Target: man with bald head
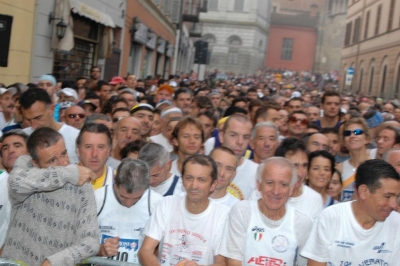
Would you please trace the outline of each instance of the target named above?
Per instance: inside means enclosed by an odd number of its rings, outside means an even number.
[[[322,150],[329,151],[330,146],[330,142],[328,138],[324,134],[320,133],[310,133],[312,134],[307,137],[306,135],[303,139],[305,144],[307,148],[307,152],[310,153],[316,151],[320,151]]]
[[[140,138],[141,126],[139,120],[133,117],[125,117],[120,120],[119,120],[114,133],[115,145],[115,146],[112,152],[112,157],[118,160],[122,160],[120,153],[120,152],[128,143],[136,140]]]
[[[392,149],[390,150],[384,154],[382,159],[384,160],[393,166],[397,172],[398,173],[400,174],[400,149],[398,148],[394,149]]]
[[[78,129],[80,129],[84,121],[86,114],[85,116],[85,111],[81,106],[75,105],[66,109],[65,114],[65,120],[66,124],[67,124]]]

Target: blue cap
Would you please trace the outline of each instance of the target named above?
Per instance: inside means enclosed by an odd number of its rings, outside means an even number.
[[[46,80],[52,82],[53,86],[56,86],[57,82],[55,78],[53,77],[55,76],[49,75],[43,75],[39,78],[38,82]]]

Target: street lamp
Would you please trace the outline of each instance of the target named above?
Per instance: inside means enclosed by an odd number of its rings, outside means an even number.
[[[55,13],[51,12],[49,14],[49,21],[48,19],[49,24],[50,24],[52,20],[59,20],[61,21],[56,24],[56,31],[57,37],[60,41],[63,37],[64,38],[68,24],[65,23],[63,18],[55,18],[54,14]]]

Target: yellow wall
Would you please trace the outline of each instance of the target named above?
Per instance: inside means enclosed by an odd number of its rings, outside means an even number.
[[[34,32],[35,6],[36,0],[0,0],[0,14],[13,16],[10,47],[8,58],[8,67],[0,67],[0,82],[9,85],[16,82],[28,83],[29,81],[30,72],[33,36]]]

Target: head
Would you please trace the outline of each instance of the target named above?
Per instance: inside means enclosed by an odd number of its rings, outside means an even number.
[[[212,102],[208,97],[204,96],[197,96],[193,98],[190,108],[190,115],[196,117],[197,117],[200,112],[208,110],[213,110],[214,108],[214,106]]]
[[[257,89],[255,88],[250,88],[249,90],[248,88],[246,95],[247,99],[252,100],[258,99]]]
[[[136,75],[132,74],[128,74],[128,76],[126,78],[126,85],[130,88],[135,89],[137,84],[137,79]]]
[[[310,135],[306,134],[304,138],[303,136],[303,140],[307,148],[307,151],[310,153],[316,151],[320,151],[322,150],[329,151],[330,146],[329,144],[329,140],[324,134],[318,133],[310,133]]]
[[[295,111],[289,116],[288,125],[288,132],[291,137],[302,138],[302,136],[306,133],[308,124],[309,122],[306,113],[302,111]]]
[[[266,208],[266,212],[274,212],[284,210],[285,204],[291,195],[296,184],[297,176],[295,168],[289,160],[281,157],[271,157],[260,164],[257,170],[256,176],[257,182],[257,188],[261,194],[261,199],[263,208]]]
[[[182,167],[182,178],[183,186],[187,192],[186,200],[193,203],[201,203],[208,202],[208,198],[210,194],[214,191],[217,185],[218,172],[218,168],[215,162],[211,157],[199,154],[195,154],[190,156],[184,160]]]
[[[228,106],[228,104],[229,103],[225,102],[224,103],[221,107],[220,103],[221,105],[221,94],[218,92],[213,92],[208,95],[208,96],[211,100],[214,105],[215,108],[219,107],[225,109],[231,104],[230,102]]]
[[[149,169],[147,164],[143,161],[136,159],[125,158],[121,162],[117,170],[114,182],[113,188],[116,196],[121,204],[122,205],[129,208],[137,203],[142,197],[144,193],[149,187]]]
[[[264,160],[274,156],[278,143],[279,132],[277,126],[271,122],[263,122],[256,124],[252,131],[251,136],[251,146],[254,151],[254,161],[259,163]]]
[[[166,149],[162,146],[158,144],[154,143],[148,143],[140,149],[138,159],[145,161],[149,165],[150,173],[150,187],[156,187],[167,180],[170,176],[171,162],[172,162]]]
[[[100,67],[96,66],[92,66],[90,70],[90,78],[96,81],[98,81],[99,80],[101,75],[101,71]]]
[[[2,162],[6,170],[10,173],[13,168],[14,164],[17,158],[22,155],[29,155],[28,151],[27,146],[28,135],[20,129],[15,129],[5,132],[1,139],[1,146],[0,153],[1,151]]]
[[[66,124],[67,124],[78,129],[80,129],[84,121],[85,117],[86,116],[85,111],[81,106],[76,105],[70,107],[65,110],[65,120]]]
[[[306,109],[306,113],[308,117],[309,121],[313,122],[319,120],[320,118],[320,109],[318,107],[314,106],[311,106]]]
[[[133,117],[125,117],[118,121],[114,134],[114,137],[116,142],[115,144],[117,149],[121,150],[130,142],[136,140],[140,138],[141,127],[140,122],[139,120]]]
[[[172,144],[176,147],[179,156],[187,156],[199,153],[200,150],[204,141],[204,133],[202,129],[202,125],[199,120],[190,116],[186,116],[181,119],[177,124],[174,129],[172,133]]]
[[[216,127],[217,125],[217,120],[213,112],[211,111],[205,111],[199,113],[198,118],[200,121],[202,125],[204,134],[205,136],[205,140],[206,140],[211,137],[212,133]]]
[[[340,138],[338,129],[334,128],[322,128],[320,132],[326,136],[329,140],[329,152],[334,156],[336,156],[339,151],[341,147],[341,138]]]
[[[384,160],[394,167],[396,171],[400,174],[400,149],[398,148],[394,149],[392,149],[388,151],[383,155],[382,159]]]
[[[393,148],[399,148],[400,146],[400,128],[390,125],[383,124],[383,125],[379,127],[378,135],[376,139],[377,145],[377,153],[380,157],[385,153]]]
[[[236,155],[239,161],[243,157],[250,142],[251,138],[252,123],[247,116],[242,115],[238,114],[235,114],[230,116],[224,124],[223,130],[219,134],[219,139],[223,147],[231,149]]]
[[[212,150],[210,157],[214,160],[217,165],[218,171],[218,177],[217,182],[216,191],[226,190],[229,185],[235,176],[236,174],[236,170],[238,162],[236,155],[233,151],[227,148],[220,146]]]
[[[343,132],[343,142],[346,147],[349,151],[362,149],[366,149],[367,144],[369,143],[371,139],[368,126],[363,118],[351,118],[350,120],[346,121],[343,127],[344,131]]]
[[[135,90],[127,88],[129,89],[123,89],[120,94],[119,97],[120,98],[122,98],[126,100],[128,104],[128,108],[131,109],[134,107],[137,101],[136,96]]]
[[[308,168],[307,183],[309,186],[317,191],[323,189],[327,189],[331,180],[332,175],[334,171],[335,164],[335,160],[333,156],[329,152],[325,150],[318,150],[320,151],[311,152],[308,157],[309,161]]]
[[[383,107],[382,112],[385,112],[393,114],[394,112],[394,105],[390,103],[386,103]]]
[[[104,81],[99,81],[98,84],[98,88],[97,93],[98,95],[101,99],[104,102],[108,100],[111,90],[112,90],[111,85]]]
[[[136,119],[140,121],[141,127],[141,136],[144,137],[149,136],[152,127],[154,116],[154,107],[149,104],[143,103],[142,103],[134,107],[131,111],[131,116],[135,117]]]
[[[154,99],[155,103],[158,103],[161,99],[172,101],[172,96],[174,92],[174,88],[167,84],[162,84],[157,91],[155,96]]]
[[[29,137],[27,143],[27,148],[32,158],[32,164],[37,167],[42,168],[47,168],[51,166],[67,166],[69,163],[69,159],[65,143],[60,133],[51,128],[43,127],[34,131]]]
[[[324,111],[324,116],[331,118],[337,117],[339,115],[340,111],[340,106],[341,100],[340,95],[338,92],[332,91],[328,91],[323,94],[323,95],[321,99],[321,107]]]
[[[100,108],[102,104],[102,101],[99,95],[98,95],[93,91],[88,91],[86,94],[84,99],[87,100],[89,100],[95,107],[93,111],[95,113],[100,113]],[[86,110],[86,107],[83,108]]]
[[[90,169],[99,177],[103,174],[105,164],[110,154],[112,147],[112,140],[111,135],[108,128],[102,124],[90,123],[84,125],[81,130],[76,140],[76,150],[78,155],[80,159],[80,164]]]
[[[55,78],[51,75],[42,75],[39,79],[37,85],[37,87],[42,89],[46,91],[51,99],[53,99],[53,96],[56,90],[56,87],[57,83]]]
[[[130,142],[123,148],[120,152],[121,159],[128,158],[134,159],[138,159],[140,149],[146,144],[147,144],[147,142],[141,139],[137,139],[137,140]]]
[[[262,122],[269,122],[267,121],[274,123],[278,128],[281,124],[281,122],[279,112],[279,107],[276,105],[267,104],[262,106],[257,109],[253,122],[256,124]]]
[[[20,106],[21,112],[23,116],[30,126],[35,130],[42,127],[51,127],[54,122],[55,122],[53,118],[54,106],[51,101],[50,97],[46,91],[35,88],[31,88],[22,93],[20,99]]]
[[[343,185],[340,173],[336,170],[335,170],[329,183],[328,189],[327,191],[328,195],[332,197],[334,199],[340,199],[340,196],[342,191],[342,187]]]
[[[17,93],[17,89],[16,88],[12,88],[8,89],[1,88],[0,91],[0,105],[2,109],[3,114],[8,115],[13,115],[11,114],[15,112],[15,102],[13,96]]]
[[[185,115],[189,114],[190,110],[191,103],[193,98],[193,93],[190,89],[186,88],[181,88],[177,90],[174,95],[174,102],[175,106],[181,109],[184,115]]]
[[[307,175],[308,167],[308,157],[305,145],[302,141],[294,138],[285,138],[280,144],[277,148],[275,152],[275,156],[283,157],[289,160],[295,167],[298,179],[295,185],[295,188],[298,189],[301,187]]]
[[[287,106],[287,110],[291,115],[294,111],[298,111],[302,109],[302,99],[300,97],[296,97],[289,100]]]
[[[358,193],[358,201],[361,203],[357,206],[362,206],[362,211],[366,214],[368,218],[377,221],[384,221],[390,214],[394,210],[399,206],[397,201],[400,194],[400,177],[393,166],[383,160],[375,159],[363,162],[357,169],[355,180],[356,189]]]

